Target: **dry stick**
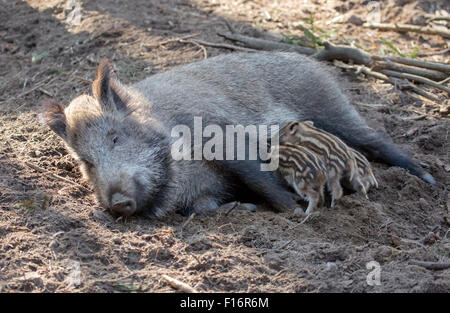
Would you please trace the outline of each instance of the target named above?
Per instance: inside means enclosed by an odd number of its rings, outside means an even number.
[[[233,45],[222,43],[213,43],[195,39],[196,40],[192,40],[204,46],[208,46],[216,48],[222,48],[239,51],[248,52],[254,52],[258,50],[242,47]]]
[[[92,84],[93,81],[82,77],[80,76],[74,75],[74,77],[81,81],[86,82],[84,83]]]
[[[266,40],[250,37],[238,34],[224,33],[218,32],[217,34],[220,36],[230,40],[239,42],[245,45],[246,47],[259,50],[274,51],[287,51],[296,52],[302,54],[311,55],[317,52],[317,50],[310,48],[283,43]]]
[[[372,55],[372,59],[377,61],[378,60],[384,61],[387,60],[398,63],[413,66],[435,70],[450,74],[450,66],[449,64],[430,62],[401,57],[389,56],[382,56]]]
[[[38,84],[34,87],[27,91],[23,92],[16,97],[14,98],[17,99],[38,89],[49,84],[58,78],[58,76],[56,76],[52,78],[47,82],[44,81],[48,79],[49,78],[44,79],[41,83]],[[26,105],[26,102],[25,102],[19,106],[14,110],[17,111],[25,105]]]
[[[430,56],[441,55],[446,53],[450,51],[450,49],[444,49],[444,50],[428,52],[429,53],[420,53],[419,52],[418,57],[426,57]]]
[[[44,174],[52,177],[56,179],[70,184],[76,186],[85,192],[91,193],[92,191],[79,184],[75,182],[60,176],[56,174],[50,172],[31,163],[25,161],[24,164],[33,169]]]
[[[45,94],[50,97],[54,97],[54,95],[50,92],[41,87],[37,89],[39,90],[39,91]]]
[[[40,88],[46,84],[44,80],[43,82],[38,83],[38,84],[31,88],[26,91],[23,92],[16,97],[17,98],[23,97],[24,96]]]
[[[402,24],[374,23],[365,23],[362,27],[373,29],[377,29],[385,31],[411,32],[426,34],[435,35],[439,35],[445,38],[450,38],[450,31],[427,26],[422,26],[406,24]]]
[[[423,84],[429,85],[434,87],[445,91],[450,94],[450,88],[433,81],[426,78],[411,74],[398,72],[389,70],[382,70],[381,72],[389,76],[394,77],[402,78],[422,83]]]
[[[433,101],[438,102],[440,101],[439,97],[436,96],[418,87],[411,82],[408,81],[408,83],[407,87],[414,91],[416,93],[428,99]]]
[[[387,69],[396,71],[415,75],[420,76],[431,79],[438,82],[447,79],[449,75],[439,71],[418,68],[402,65],[387,60],[385,61],[380,61],[375,63],[373,70],[378,71],[381,69]]]
[[[225,214],[225,216],[227,216],[236,208],[240,205],[240,202],[238,201],[236,201],[231,209],[228,210]]]
[[[178,280],[167,275],[163,274],[162,277],[166,282],[174,288],[180,291],[187,293],[198,293],[198,291],[185,283]]]
[[[226,26],[230,32],[231,33],[237,33],[235,29],[227,19],[224,19],[224,22]]]
[[[419,266],[423,267],[427,269],[434,270],[442,270],[449,269],[450,267],[450,262],[430,262],[414,260],[410,260],[410,264]]]
[[[450,81],[450,76],[448,77],[447,78],[443,80],[438,82],[439,84],[443,84],[449,81]]]
[[[425,15],[425,16],[427,19],[427,23],[431,22],[432,21],[449,21],[450,23],[450,15],[444,16]]]
[[[189,217],[183,224],[181,227],[181,230],[183,230],[194,218],[196,214],[197,213],[192,213]]]
[[[184,36],[171,39],[166,40],[155,44],[148,44],[143,46],[146,48],[153,48],[157,47],[170,43],[174,42],[178,42],[182,40],[189,39],[195,37],[199,35],[199,33],[194,33],[196,34],[191,34]]]
[[[190,43],[195,45],[201,49],[203,51],[204,59],[207,59],[208,55],[207,54],[206,48],[202,45],[196,41],[194,40],[186,40],[180,39],[179,42],[184,43]]]
[[[290,244],[296,240],[298,238],[294,238],[288,241],[288,242],[284,244],[280,247],[275,249],[276,250],[282,250],[288,246]]]

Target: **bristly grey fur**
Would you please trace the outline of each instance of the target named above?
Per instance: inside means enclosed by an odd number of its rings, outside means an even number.
[[[216,208],[224,202],[234,200],[244,188],[268,202],[278,210],[296,206],[295,202],[276,174],[259,171],[259,161],[175,161],[170,158],[171,130],[175,125],[183,124],[192,126],[192,117],[197,116],[204,117],[204,127],[209,123],[221,125],[268,125],[279,124],[281,128],[290,121],[312,120],[316,126],[336,135],[355,148],[390,164],[406,168],[412,173],[432,183],[434,179],[390,141],[373,131],[351,105],[328,69],[323,65],[307,57],[292,53],[270,53],[228,54],[194,63],[149,77],[130,87],[122,86],[110,72],[112,67],[104,64],[100,67],[94,87],[94,97],[83,95],[73,100],[61,115],[59,108],[46,105],[48,125],[65,140],[68,146],[83,163],[85,176],[91,181],[102,204],[108,206],[108,192],[117,191],[137,200],[139,211],[148,209],[159,216],[173,209],[203,211]],[[118,137],[120,142],[116,146],[112,144]]]

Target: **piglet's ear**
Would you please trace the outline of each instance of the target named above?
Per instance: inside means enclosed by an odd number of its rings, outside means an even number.
[[[127,103],[129,100],[129,96],[126,91],[124,87],[122,87],[115,74],[112,66],[107,59],[102,59],[98,68],[97,72],[97,76],[92,85],[92,89],[93,95],[101,105],[108,109],[114,110],[115,109],[120,111],[122,110],[127,111]]]
[[[311,127],[315,125],[314,124],[313,121],[305,121],[304,124]]]
[[[48,98],[41,101],[40,106],[40,118],[43,123],[47,125],[58,135],[65,140],[67,136],[66,129],[66,117],[64,111],[64,107],[57,101],[53,99]]]

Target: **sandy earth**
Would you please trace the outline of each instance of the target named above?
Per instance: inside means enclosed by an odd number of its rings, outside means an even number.
[[[170,39],[197,33],[199,39],[215,42],[224,42],[215,32],[226,31],[225,19],[241,33],[257,35],[264,31],[280,34],[298,34],[294,23],[313,15],[316,25],[335,32],[332,42],[345,44],[354,40],[373,52],[383,49],[378,36],[386,38],[407,54],[419,45],[419,54],[432,61],[449,62],[447,44],[441,37],[412,34],[382,33],[360,27],[368,15],[367,1],[233,1],[229,0],[81,1],[81,21],[79,25],[71,25],[66,1],[3,1],[0,10],[0,292],[170,292],[174,290],[161,278],[164,273],[204,292],[449,292],[450,270],[434,271],[410,264],[411,260],[449,262],[449,161],[448,116],[439,112],[439,105],[401,93],[392,86],[340,71],[354,104],[374,127],[385,130],[427,168],[438,182],[433,187],[400,169],[373,162],[374,172],[381,186],[369,192],[370,201],[356,194],[345,196],[334,209],[322,209],[321,214],[303,223],[302,218],[286,213],[234,211],[210,216],[197,216],[183,228],[186,217],[174,213],[163,218],[136,217],[117,221],[97,206],[92,194],[79,187],[43,174],[28,166],[32,164],[89,188],[82,180],[75,161],[69,156],[60,139],[39,123],[36,112],[38,101],[49,95],[66,104],[74,97],[89,90],[99,58],[108,57],[115,65],[123,83],[135,82],[149,75],[202,59],[204,54],[201,48],[192,44],[174,41],[158,44]],[[424,23],[424,14],[450,11],[441,1],[398,1],[383,1],[380,13],[383,22]],[[380,263],[381,285],[368,286],[366,264],[372,261]],[[231,51],[206,47],[208,58]],[[449,100],[441,93],[442,104]]]

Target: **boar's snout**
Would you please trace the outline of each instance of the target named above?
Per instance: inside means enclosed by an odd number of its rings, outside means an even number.
[[[110,209],[114,214],[118,214],[124,216],[130,216],[134,214],[136,210],[136,201],[131,198],[120,193],[114,193],[112,196]]]

